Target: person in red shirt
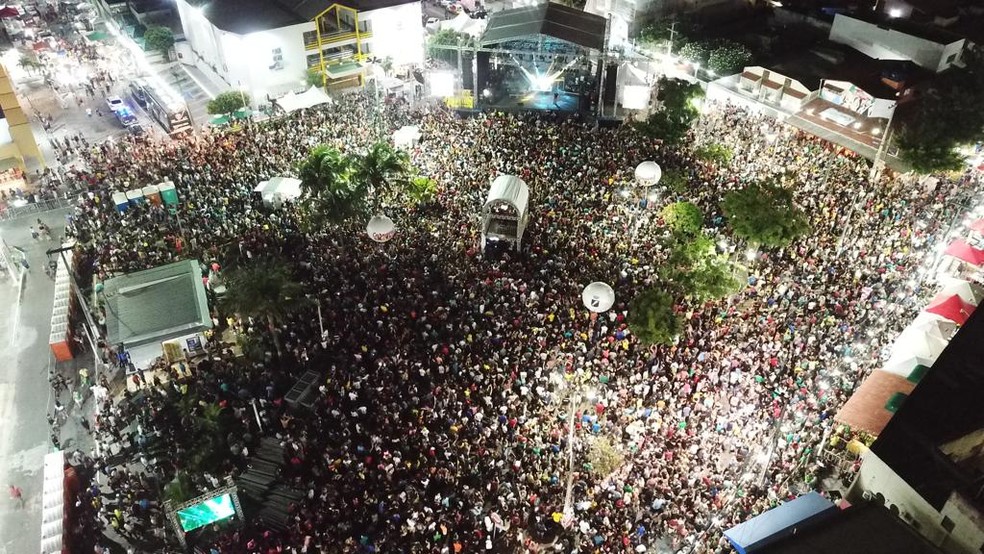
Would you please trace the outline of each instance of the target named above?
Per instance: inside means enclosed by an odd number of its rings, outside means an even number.
[[[8,483],[10,498],[19,502],[22,509],[25,505],[25,501],[23,497],[22,490],[18,487]]]

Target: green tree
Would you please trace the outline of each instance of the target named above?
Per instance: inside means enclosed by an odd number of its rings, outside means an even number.
[[[244,318],[249,317],[265,321],[279,359],[282,358],[282,348],[277,324],[285,320],[288,315],[307,303],[300,284],[294,281],[285,261],[268,258],[258,258],[245,265],[227,270],[227,291],[222,300],[222,305],[227,312],[236,314]]]
[[[144,39],[145,48],[151,50],[159,52],[167,58],[175,42],[175,38],[171,29],[164,26],[152,26],[145,30]]]
[[[241,91],[227,91],[218,95],[207,103],[207,112],[212,115],[221,115],[233,113],[249,105],[250,101],[249,95]]]
[[[600,477],[607,477],[616,471],[624,463],[624,455],[612,442],[608,437],[600,436],[596,436],[590,442],[587,454],[587,459],[590,466],[590,470]]]
[[[686,275],[688,296],[699,301],[703,301],[727,297],[741,290],[741,283],[737,277],[737,267],[724,256],[712,253],[701,258]]]
[[[324,86],[324,77],[322,72],[317,68],[310,68],[305,71],[304,77],[306,81],[309,86],[314,86],[320,88]]]
[[[772,247],[785,247],[799,237],[808,233],[810,229],[806,214],[794,205],[791,191],[774,183],[755,183],[741,190],[728,192],[720,206],[735,234],[751,243]]]
[[[703,215],[700,209],[694,204],[690,202],[676,202],[666,205],[661,212],[661,216],[671,230],[677,233],[682,233],[690,235],[698,233],[703,226]]]
[[[729,41],[725,41],[709,52],[707,60],[707,66],[709,70],[720,76],[724,76],[731,75],[740,71],[746,66],[750,64],[753,58],[752,52],[748,48],[743,45]]]
[[[719,166],[727,165],[733,157],[733,153],[731,149],[721,144],[714,143],[699,147],[695,152],[698,158],[706,162]]]
[[[688,180],[680,170],[672,169],[668,169],[663,172],[660,182],[660,185],[665,187],[676,194],[684,194],[688,188]]]
[[[709,57],[711,51],[707,43],[703,41],[695,41],[687,43],[680,48],[678,52],[679,57],[691,63],[695,63],[705,68],[707,67]]]
[[[940,137],[938,142],[927,142],[924,138],[937,133],[929,133],[922,135],[922,131],[911,128],[905,128],[897,135],[896,143],[899,148],[899,156],[901,160],[912,167],[916,172],[925,174],[935,172],[960,170],[964,165],[964,159],[957,151],[958,144],[950,137],[945,138]]]
[[[675,19],[671,18],[660,18],[641,27],[636,39],[645,49],[664,54],[668,51],[676,55],[680,49],[690,41],[689,37],[699,36],[700,32],[695,19],[688,15],[684,15]]]
[[[322,145],[312,149],[306,159],[302,161],[298,169],[298,177],[301,181],[302,196],[301,205],[309,231],[329,223],[340,223],[364,213],[368,189],[352,177],[355,168],[351,159],[332,148]]]
[[[645,136],[673,145],[681,143],[700,114],[695,105],[695,101],[703,96],[703,92],[699,84],[692,84],[682,80],[665,78],[660,81],[658,98],[661,108],[654,112],[644,121],[635,123],[635,128]]]
[[[408,183],[407,193],[411,200],[419,204],[428,204],[436,197],[436,184],[434,180],[428,177],[418,175],[411,178]]]
[[[367,152],[355,158],[353,165],[352,179],[356,182],[358,187],[364,187],[368,194],[372,195],[374,202],[378,203],[381,196],[388,193],[393,192],[393,185],[399,183],[407,183],[410,169],[409,158],[405,151],[395,149],[386,142],[377,142],[371,146]]]
[[[667,345],[671,344],[682,328],[681,320],[674,310],[674,300],[672,295],[666,291],[655,288],[639,293],[630,303],[626,321],[633,334],[644,344],[660,344]]]
[[[29,73],[33,73],[37,69],[41,67],[41,64],[37,60],[32,57],[28,55],[22,55],[19,59],[17,65]]]

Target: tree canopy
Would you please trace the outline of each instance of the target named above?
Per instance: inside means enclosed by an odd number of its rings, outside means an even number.
[[[664,78],[660,80],[658,98],[661,107],[654,112],[644,121],[635,123],[635,128],[640,132],[650,138],[662,140],[669,144],[679,144],[686,137],[687,133],[700,115],[694,101],[704,96],[701,86],[681,80]]]
[[[723,41],[711,50],[710,50],[707,61],[707,66],[709,70],[720,76],[730,75],[739,72],[753,60],[752,52],[748,48],[741,44],[730,41]]]
[[[242,317],[251,317],[265,320],[279,358],[282,354],[277,323],[284,321],[287,315],[306,303],[301,285],[294,280],[285,261],[268,258],[259,258],[245,265],[228,270],[226,277],[226,293],[222,300],[223,307],[229,312],[238,314]]]
[[[682,326],[679,316],[675,313],[673,296],[669,292],[656,288],[643,291],[630,302],[626,321],[633,334],[644,344],[659,344],[668,345],[672,343],[681,330]]]
[[[333,148],[324,145],[313,148],[306,159],[298,166],[298,174],[303,195],[301,205],[305,213],[305,221],[309,228],[317,228],[329,223],[341,223],[354,217],[365,214],[369,208],[380,209],[385,198],[404,193],[412,201],[425,202],[431,199],[435,191],[434,183],[429,179],[416,176],[405,151],[393,149],[388,143],[378,142],[363,154],[346,155]]]
[[[690,202],[677,202],[666,205],[661,212],[661,216],[669,228],[675,233],[695,234],[700,231],[703,226],[703,215],[700,209],[694,204]]]
[[[786,247],[797,238],[809,232],[810,228],[806,214],[794,205],[791,191],[774,183],[754,183],[741,190],[728,192],[721,206],[730,226],[736,235],[752,243],[770,247]]]
[[[167,56],[172,47],[174,46],[175,40],[173,33],[170,28],[163,26],[152,26],[147,29],[144,34],[144,40],[145,48],[149,50],[157,51]]]
[[[206,108],[208,113],[212,115],[219,115],[232,113],[249,105],[249,95],[241,91],[228,91],[220,94],[208,102]]]

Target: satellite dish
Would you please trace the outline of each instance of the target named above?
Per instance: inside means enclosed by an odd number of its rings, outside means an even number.
[[[603,282],[592,282],[583,289],[582,296],[582,300],[585,307],[589,310],[595,313],[602,313],[607,311],[613,306],[615,299],[615,293],[611,286]]]
[[[656,162],[650,161],[646,161],[641,163],[636,167],[634,175],[637,182],[640,186],[649,187],[656,185],[660,181],[662,174],[661,168]]]
[[[373,217],[368,223],[366,230],[369,238],[376,242],[383,243],[392,239],[396,233],[396,228],[394,222],[389,217],[380,214]]]

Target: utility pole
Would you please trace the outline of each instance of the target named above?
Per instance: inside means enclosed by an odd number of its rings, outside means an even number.
[[[671,25],[669,29],[670,29],[670,38],[667,51],[667,57],[670,57],[672,54],[673,46],[675,38],[676,30],[675,32],[675,27],[677,23],[675,20]]]

